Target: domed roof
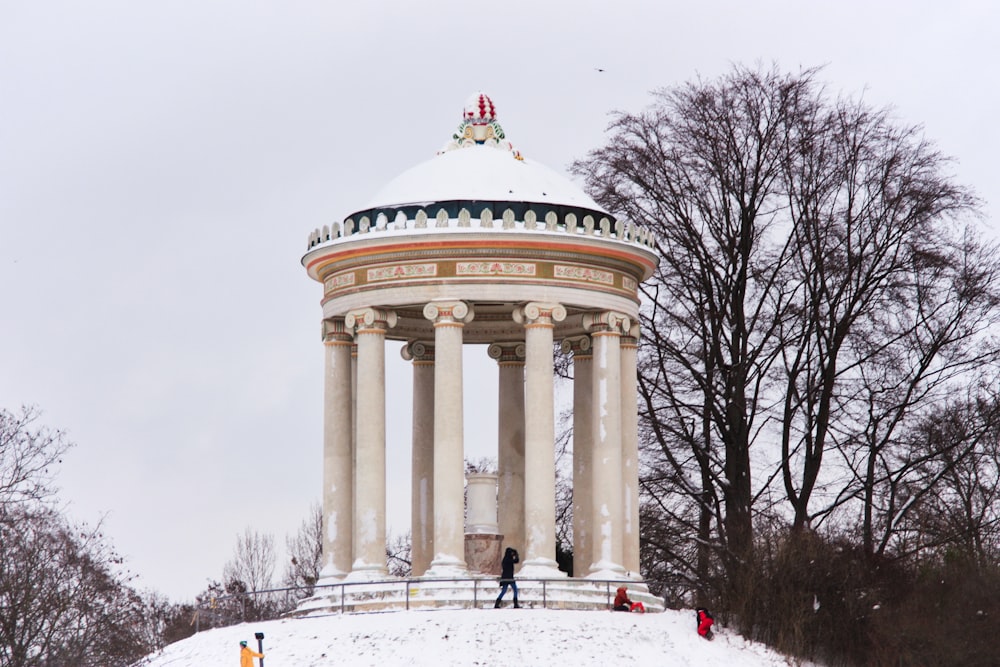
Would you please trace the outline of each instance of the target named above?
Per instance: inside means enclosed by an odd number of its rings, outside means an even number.
[[[365,208],[356,213],[399,210],[414,207],[427,208],[432,215],[435,204],[470,202],[484,203],[491,202],[541,205],[560,209],[571,208],[612,217],[569,179],[541,164],[525,158],[510,143],[496,120],[496,109],[491,99],[483,93],[476,93],[467,100],[463,108],[463,120],[451,139],[436,156],[405,171],[380,189]]]

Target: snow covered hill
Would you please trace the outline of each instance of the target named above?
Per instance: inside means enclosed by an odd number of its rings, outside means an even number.
[[[704,667],[738,665],[742,667],[778,667],[796,663],[772,651],[721,628],[711,643],[696,635],[693,611],[635,614],[615,612],[503,608],[499,610],[398,611],[381,613],[325,616],[247,624],[206,631],[169,646],[148,658],[147,667],[222,667],[239,665],[239,640],[246,640],[256,649],[255,632],[264,632],[265,667],[391,667],[496,666],[525,667],[561,665],[568,667],[606,667],[610,665],[669,665],[673,667]]]

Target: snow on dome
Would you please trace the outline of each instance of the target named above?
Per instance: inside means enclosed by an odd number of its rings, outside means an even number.
[[[396,208],[408,205],[428,206],[436,202],[475,201],[520,202],[573,207],[608,214],[578,187],[566,178],[545,166],[527,159],[516,160],[507,152],[478,146],[470,149],[447,151],[409,169],[385,185],[374,197],[367,208]]]
[[[541,164],[523,158],[506,137],[496,118],[495,106],[487,94],[480,92],[472,95],[464,106],[462,123],[449,141],[436,156],[407,170],[384,186],[364,209],[355,214],[404,208],[414,206],[429,208],[445,202],[505,202],[579,209],[612,217],[577,186],[566,178]]]

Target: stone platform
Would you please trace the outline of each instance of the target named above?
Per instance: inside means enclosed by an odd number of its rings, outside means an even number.
[[[382,579],[373,581],[341,583],[319,587],[315,595],[300,602],[296,609],[287,614],[291,617],[301,617],[334,613],[357,613],[412,609],[491,609],[500,590],[496,576],[457,579],[420,578],[404,579]],[[662,612],[664,608],[663,600],[651,594],[644,583],[616,580],[597,580],[573,578],[554,579],[517,579],[520,605],[525,609],[540,608],[578,610],[610,610],[618,585],[626,585],[632,602],[642,602],[648,612]],[[502,603],[506,607],[512,606],[513,594],[509,590]]]

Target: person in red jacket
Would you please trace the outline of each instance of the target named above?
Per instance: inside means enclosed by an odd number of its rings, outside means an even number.
[[[703,607],[696,608],[697,631],[700,636],[706,639],[711,640],[714,636],[711,630],[711,628],[714,623],[714,619],[708,609]]]
[[[627,595],[627,588],[621,585],[616,592],[616,597],[614,601],[612,609],[615,611],[624,611],[645,613],[645,610],[643,602],[632,602]]]
[[[240,667],[253,667],[253,658],[263,658],[265,657],[263,653],[259,653],[249,648],[246,641],[240,641],[241,650],[240,655]]]
[[[627,595],[627,588],[624,586],[620,586],[617,590],[612,609],[615,611],[631,611],[632,602]]]

